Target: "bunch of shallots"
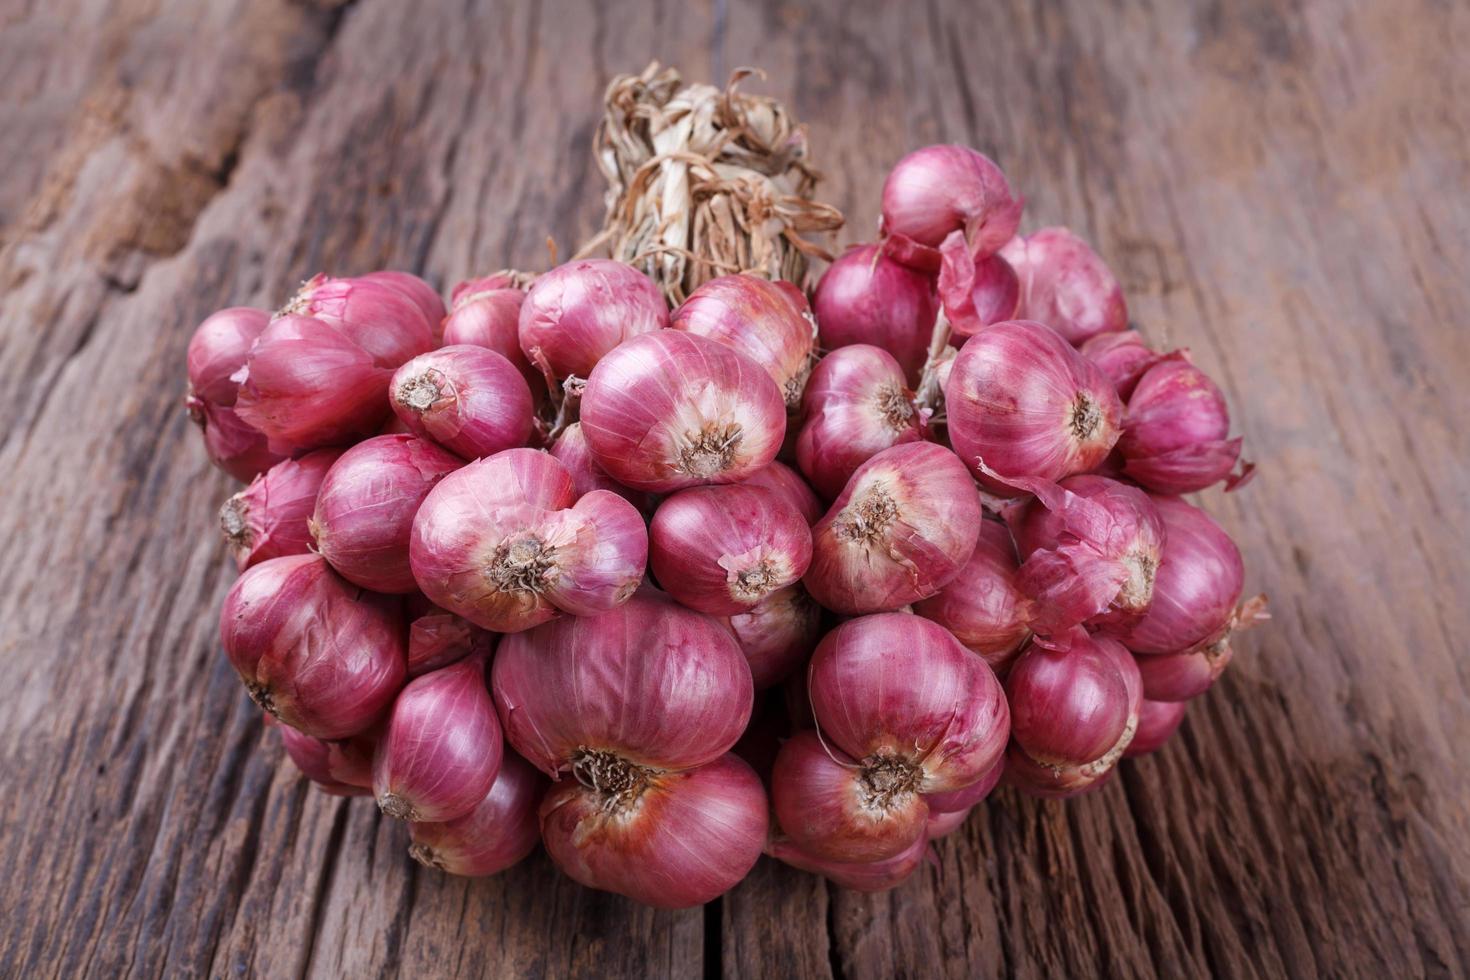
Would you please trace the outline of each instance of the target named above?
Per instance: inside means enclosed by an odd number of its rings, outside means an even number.
[[[1002,781],[1042,797],[1076,794],[1104,783],[1123,757],[1157,750],[1230,659],[1232,633],[1265,614],[1261,599],[1243,601],[1242,557],[1222,528],[1180,495],[1247,478],[1220,391],[1184,352],[1156,353],[1129,327],[1119,283],[1087,244],[1060,227],[1018,235],[1022,204],[992,161],[962,146],[930,146],[902,159],[884,183],[882,239],[840,256],[809,298],[794,284],[738,273],[704,281],[671,311],[662,285],[626,263],[577,259],[534,277],[506,272],[458,285],[449,309],[422,279],[395,272],[309,280],[279,314],[235,307],[209,317],[190,342],[188,405],[216,465],[250,485],[226,501],[219,519],[242,574],[223,603],[220,634],[226,654],[303,773],[330,794],[373,796],[384,814],[405,821],[413,858],[458,875],[492,875],[543,845],[556,865],[579,882],[663,907],[702,904],[736,885],[763,853],[859,890],[894,887]]]

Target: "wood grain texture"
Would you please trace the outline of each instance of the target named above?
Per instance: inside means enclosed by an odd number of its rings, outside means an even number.
[[[1463,976],[1470,968],[1470,662],[1460,649],[1470,631],[1470,322],[1469,10],[1437,2],[1121,4],[795,3],[509,4],[141,0],[0,4],[0,663],[0,975],[931,976],[1024,975]],[[1263,476],[1245,492],[1206,500],[1243,547],[1253,586],[1272,594],[1275,622],[1242,642],[1234,667],[1158,756],[1129,764],[1103,793],[1061,805],[999,793],[903,888],[881,897],[850,894],[767,861],[717,906],[658,913],[569,885],[539,856],[496,880],[466,882],[422,871],[405,858],[406,835],[371,808],[310,792],[261,725],[216,646],[215,615],[234,573],[211,531],[227,481],[208,466],[177,403],[188,332],[209,311],[234,302],[271,306],[313,270],[417,269],[441,286],[499,266],[541,267],[549,234],[566,250],[599,223],[601,186],[587,151],[604,80],[656,56],[701,79],[754,63],[808,124],[829,199],[849,215],[848,242],[872,233],[882,173],[905,149],[941,139],[971,143],[996,156],[1028,198],[1027,227],[1064,222],[1090,238],[1124,278],[1134,318],[1153,339],[1187,346],[1224,387]]]

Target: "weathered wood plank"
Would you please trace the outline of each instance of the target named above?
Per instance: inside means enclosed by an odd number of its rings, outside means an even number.
[[[467,16],[458,6],[362,0],[340,8],[242,0],[224,4],[36,5],[0,15],[0,139],[9,165],[0,176],[0,481],[0,645],[7,671],[0,710],[0,973],[616,975],[845,976],[1133,974],[1458,975],[1470,968],[1470,777],[1458,756],[1470,730],[1470,673],[1456,643],[1470,625],[1467,364],[1470,142],[1456,95],[1466,89],[1467,12],[1426,3],[1178,5],[753,4],[525,5]],[[768,862],[712,912],[657,913],[570,886],[540,857],[494,881],[461,882],[420,871],[403,857],[404,835],[371,809],[307,791],[258,720],[216,649],[213,617],[233,575],[209,530],[226,482],[207,467],[176,404],[183,348],[193,322],[227,302],[274,303],[311,270],[408,266],[444,285],[478,270],[543,264],[548,233],[566,250],[598,223],[601,187],[585,153],[604,79],[656,54],[703,78],[755,63],[805,120],[855,241],[875,228],[880,175],[906,148],[937,139],[968,141],[995,154],[1029,198],[1028,224],[1068,223],[1093,239],[1124,276],[1135,319],[1154,337],[1189,346],[1225,386],[1263,474],[1246,492],[1207,500],[1246,551],[1253,585],[1273,594],[1276,622],[1242,642],[1236,665],[1159,757],[1129,764],[1105,792],[1063,805],[999,794],[904,888],[887,896],[855,896]]]

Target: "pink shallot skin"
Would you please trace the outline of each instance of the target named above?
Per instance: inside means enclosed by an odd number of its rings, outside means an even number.
[[[519,311],[518,340],[527,360],[558,380],[571,376],[586,378],[605,355],[627,339],[668,327],[668,308],[656,284],[643,273],[624,263],[602,259],[585,259],[563,264],[535,278]]]
[[[903,157],[888,174],[882,189],[882,232],[899,260],[925,271],[938,271],[938,248],[951,233],[961,231],[972,255],[980,259],[994,254],[1016,234],[1024,203],[1013,194],[1003,172],[991,159],[969,147],[943,144],[924,147]]]
[[[880,251],[879,245],[869,244],[850,247],[825,271],[812,298],[821,348],[828,353],[853,344],[867,344],[886,350],[901,365],[908,387],[917,386],[925,364],[939,305],[933,277],[900,263]]]
[[[856,891],[871,893],[891,890],[910,878],[923,862],[929,851],[929,838],[921,833],[907,848],[894,856],[883,860],[865,863],[837,862],[817,858],[788,839],[780,837],[767,845],[767,854],[797,869],[825,876],[840,887]]]
[[[441,822],[461,817],[476,807],[491,789],[502,763],[504,740],[495,707],[486,685],[486,657],[477,654],[414,679],[399,693],[376,745],[373,764],[373,787],[380,809],[390,817],[414,821]]]
[[[1063,227],[1046,227],[1029,235],[1013,238],[999,253],[1016,272],[1020,286],[1015,318],[1045,322],[1075,346],[1097,335],[1127,330],[1128,315],[1122,288],[1104,261],[1084,240]]]
[[[1031,634],[1032,605],[1019,582],[1020,565],[1010,531],[998,521],[984,519],[973,554],[960,572],[935,595],[914,604],[915,612],[946,627],[968,648],[983,657],[999,674],[1011,663]]]
[[[341,454],[337,449],[323,449],[277,463],[227,500],[220,510],[220,526],[240,571],[267,559],[287,555],[308,553],[313,545],[309,524],[320,487],[328,471]]]
[[[281,316],[295,315],[312,318],[330,325],[371,355],[376,366],[392,370],[413,357],[434,348],[440,319],[428,317],[418,297],[406,294],[400,285],[384,280],[381,274],[360,277],[334,278],[320,273],[304,283],[282,311]]]
[[[1124,460],[1123,472],[1142,485],[1159,493],[1180,494],[1202,490],[1224,480],[1228,492],[1248,482],[1255,467],[1246,461],[1238,472],[1232,473],[1240,459],[1243,437],[1229,438],[1229,413],[1223,394],[1207,375],[1189,362],[1186,351],[1160,358],[1141,375],[1129,399],[1123,434],[1117,447]]]
[[[540,841],[538,809],[548,783],[544,776],[514,753],[506,753],[490,791],[474,808],[462,816],[443,822],[414,822],[409,825],[411,841],[408,854],[421,864],[456,875],[478,877],[496,874],[525,859]]]
[[[526,444],[534,426],[534,407],[530,388],[511,362],[494,351],[471,345],[453,345],[423,354],[405,363],[395,373],[390,384],[390,400],[395,413],[411,431],[467,459],[477,459]]]
[[[766,369],[777,384],[788,407],[793,409],[801,404],[803,390],[812,365],[817,329],[803,296],[789,285],[745,274],[716,277],[697,288],[670,316],[669,328],[703,336],[741,352]]]

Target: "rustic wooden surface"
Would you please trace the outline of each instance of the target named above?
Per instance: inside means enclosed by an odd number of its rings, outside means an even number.
[[[1434,2],[1048,3],[716,3],[486,5],[368,0],[337,6],[275,0],[0,0],[0,757],[0,975],[823,976],[1135,975],[1456,976],[1470,971],[1470,573],[1470,193],[1470,11]],[[272,305],[314,270],[418,269],[443,287],[472,272],[543,264],[548,233],[567,249],[599,221],[601,184],[587,152],[603,81],[657,56],[702,79],[755,63],[809,125],[831,200],[850,215],[846,241],[872,234],[882,173],[905,149],[938,139],[970,142],[995,155],[1028,197],[1028,224],[1068,223],[1092,239],[1124,279],[1136,320],[1154,337],[1189,346],[1225,386],[1262,475],[1246,492],[1207,501],[1244,547],[1252,585],[1272,594],[1275,623],[1244,641],[1235,666],[1161,755],[1128,765],[1103,794],[1061,805],[999,793],[906,888],[874,898],[848,894],[764,860],[731,896],[701,911],[655,912],[569,885],[540,856],[498,879],[469,882],[426,872],[405,858],[405,834],[364,801],[348,803],[308,790],[259,721],[215,644],[215,614],[233,575],[212,524],[228,482],[208,466],[178,403],[185,343],[195,322],[224,304]]]

